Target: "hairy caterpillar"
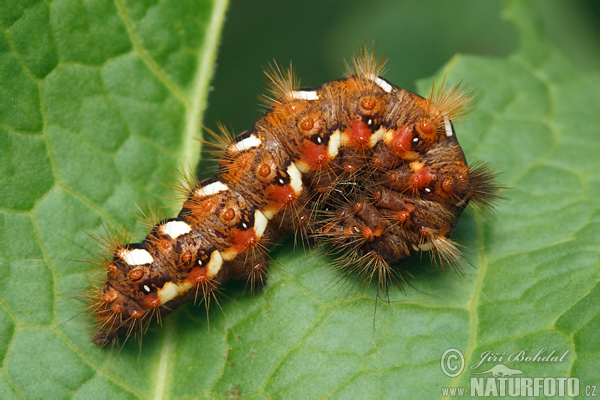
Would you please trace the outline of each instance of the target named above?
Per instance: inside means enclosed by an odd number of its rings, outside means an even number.
[[[318,241],[331,243],[339,257],[338,267],[352,271],[367,282],[375,281],[384,289],[400,272],[397,262],[415,253],[431,250],[440,263],[455,266],[462,255],[449,237],[460,214],[470,201],[486,210],[491,207],[498,188],[493,182],[494,175],[483,165],[468,166],[451,121],[464,113],[470,98],[458,88],[433,90],[427,99],[392,84],[380,77],[383,63],[365,49],[360,57],[354,59],[352,72],[345,78],[314,88],[299,88],[292,71],[283,72],[277,68],[270,74],[272,98],[269,110],[248,130],[226,144],[216,175],[202,182],[190,180],[182,189],[185,199],[179,216],[154,223],[150,232],[141,243],[129,243],[120,235],[105,240],[110,254],[102,264],[107,271],[106,281],[94,291],[92,309],[100,325],[92,341],[102,346],[122,335],[141,332],[155,317],[159,318],[185,300],[208,297],[227,280],[247,280],[255,289],[264,286],[267,267],[266,250],[278,236],[292,230]]]

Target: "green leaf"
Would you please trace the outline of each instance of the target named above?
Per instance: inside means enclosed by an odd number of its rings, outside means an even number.
[[[141,349],[131,342],[119,350],[99,349],[91,343],[92,321],[81,299],[96,268],[82,261],[98,259],[98,250],[89,236],[101,231],[101,224],[126,227],[140,240],[146,232],[134,216],[137,204],[160,204],[174,215],[178,206],[161,182],[172,181],[173,170],[197,164],[199,132],[226,4],[226,0],[144,2],[125,0],[91,2],[58,0],[52,2],[9,1],[0,7],[0,145],[2,149],[0,212],[0,398],[13,398],[256,397],[431,398],[440,396],[442,387],[469,387],[473,372],[485,371],[499,362],[486,362],[472,371],[487,350],[507,355],[525,349],[531,357],[542,348],[566,355],[562,362],[501,361],[531,377],[578,377],[582,385],[599,384],[600,276],[600,139],[598,135],[600,79],[573,66],[547,41],[531,8],[525,2],[509,2],[504,14],[517,28],[521,41],[518,51],[506,59],[456,55],[437,76],[453,83],[463,81],[478,92],[473,111],[456,129],[469,161],[488,160],[501,174],[499,180],[510,188],[493,216],[467,210],[452,238],[470,248],[464,276],[436,271],[426,260],[409,262],[411,277],[404,293],[392,289],[389,302],[378,302],[375,316],[376,291],[347,285],[322,251],[294,251],[291,239],[273,249],[270,281],[264,291],[251,297],[241,286],[230,285],[207,314],[201,307],[183,306],[147,333]],[[455,379],[443,374],[439,358],[452,347],[464,353],[467,369]],[[431,82],[420,82],[418,91],[427,94]]]

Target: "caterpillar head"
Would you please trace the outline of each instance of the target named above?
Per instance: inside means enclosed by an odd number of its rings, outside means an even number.
[[[141,330],[146,326],[160,306],[158,295],[158,288],[162,285],[152,273],[154,260],[148,251],[142,248],[134,248],[130,245],[116,250],[112,259],[107,262],[107,279],[94,298],[94,312],[99,325],[98,330],[92,339],[96,344],[103,346],[122,334],[128,336]]]

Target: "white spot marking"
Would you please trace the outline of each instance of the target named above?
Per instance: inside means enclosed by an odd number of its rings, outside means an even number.
[[[125,249],[121,249],[119,255],[120,258],[124,260],[127,264],[132,266],[148,264],[152,263],[154,261],[151,255],[147,250],[143,249],[135,249],[131,250]]]
[[[453,136],[452,125],[448,118],[446,116],[444,119],[445,126],[446,136],[449,137]]]
[[[191,227],[187,223],[183,221],[170,221],[163,225],[159,227],[159,231],[163,234],[170,236],[173,239],[175,239],[182,235],[189,233],[191,231]]]
[[[372,125],[373,124],[373,120],[371,119],[370,118],[367,122],[368,125]]]
[[[243,221],[242,225],[244,229],[248,229],[248,227],[246,223],[244,222]]]
[[[317,100],[319,99],[318,95],[316,91],[293,91],[289,94],[293,99],[302,100]]]
[[[280,178],[279,181],[279,182],[282,186],[285,182],[284,180]]]
[[[268,223],[268,219],[266,217],[261,211],[257,210],[256,209],[254,216],[255,220],[254,225],[255,236],[259,239],[262,237],[266,228]]]
[[[419,141],[419,139],[420,138],[416,137],[411,140],[415,143]]]
[[[148,285],[144,285],[143,288],[145,292],[150,293],[150,289]]]
[[[337,155],[342,144],[342,138],[341,133],[338,129],[331,134],[329,141],[328,148],[328,158],[330,159],[334,159]]]
[[[301,194],[303,185],[302,180],[301,173],[294,163],[291,163],[287,169],[287,173],[290,178],[290,185],[295,194],[298,196]]]
[[[322,143],[322,141],[321,137],[317,137],[317,143],[320,144]]]
[[[257,147],[261,144],[261,140],[253,134],[248,137],[234,144],[230,147],[231,151],[235,153],[250,149],[256,147]]]
[[[217,275],[221,268],[223,263],[223,258],[220,252],[216,250],[211,254],[210,260],[207,266],[207,272],[206,276],[209,280],[213,278]]]
[[[390,94],[392,90],[392,86],[387,82],[383,79],[375,75],[371,75],[368,77],[372,80],[386,92]]]
[[[424,190],[425,192],[430,193],[431,191],[431,189],[427,187],[425,187]]]
[[[220,192],[228,190],[228,187],[224,184],[218,181],[216,181],[204,187],[200,188],[195,191],[195,195],[199,197],[203,197],[213,195]]]
[[[369,143],[368,144],[371,148],[375,146],[378,142],[383,137],[386,132],[386,130],[385,129],[381,127],[378,131],[374,132],[369,139]]]

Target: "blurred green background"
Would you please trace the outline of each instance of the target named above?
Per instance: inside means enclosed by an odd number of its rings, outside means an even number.
[[[274,60],[285,66],[292,60],[303,85],[313,86],[341,77],[345,70],[344,60],[356,53],[362,43],[375,43],[379,54],[383,54],[389,59],[385,75],[393,83],[414,91],[416,80],[432,76],[458,52],[496,57],[510,55],[518,45],[516,33],[511,25],[502,19],[502,1],[460,0],[402,0],[374,0],[366,6],[363,0],[307,0],[301,1],[255,0],[251,1],[233,0],[230,5],[219,51],[216,72],[209,97],[208,109],[204,117],[204,125],[214,130],[219,120],[237,134],[251,126],[264,110],[259,98],[264,91],[266,80],[262,68]],[[543,22],[545,34],[576,64],[587,70],[600,70],[600,1],[541,0],[532,1]],[[199,171],[199,175],[210,175],[205,164]],[[475,88],[480,92],[486,88]]]

